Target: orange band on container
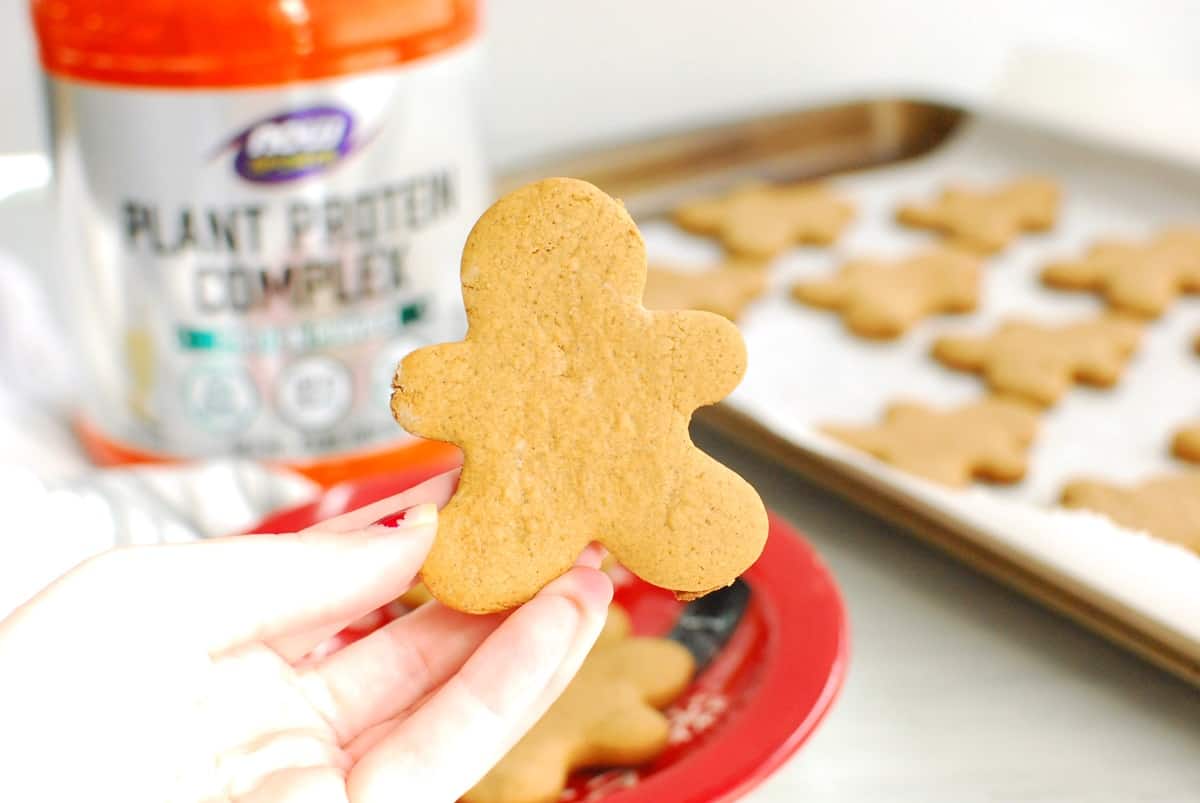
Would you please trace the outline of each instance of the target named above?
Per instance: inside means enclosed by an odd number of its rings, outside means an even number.
[[[453,47],[469,39],[479,27],[477,0],[170,0],[32,0],[32,11],[43,67],[55,76],[127,86],[188,88],[247,87],[316,80],[410,62]]]
[[[446,443],[417,439],[377,450],[325,456],[305,461],[276,461],[274,465],[295,471],[324,487],[328,487],[349,479],[395,473],[415,468],[444,467],[446,471],[461,464],[461,452],[457,447]],[[112,466],[146,464],[167,464],[184,462],[182,458],[147,451],[112,440],[84,419],[75,419],[74,429],[87,455],[100,466]]]

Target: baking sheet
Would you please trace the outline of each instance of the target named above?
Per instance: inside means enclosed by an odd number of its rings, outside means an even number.
[[[1200,326],[1200,297],[1182,298],[1160,319],[1146,325],[1141,347],[1115,389],[1077,387],[1043,417],[1026,480],[1018,485],[950,490],[910,477],[817,433],[818,423],[873,424],[889,402],[903,398],[947,407],[979,396],[985,389],[976,376],[947,370],[929,356],[931,341],[944,332],[985,332],[1010,315],[1055,322],[1090,316],[1105,308],[1095,295],[1043,289],[1037,277],[1042,265],[1052,259],[1078,256],[1097,237],[1146,237],[1162,225],[1200,221],[1200,176],[1167,164],[1156,164],[988,118],[975,118],[933,154],[907,162],[830,179],[858,208],[856,220],[833,248],[794,248],[772,265],[771,292],[752,306],[739,321],[751,355],[746,379],[725,404],[797,447],[865,477],[916,506],[928,508],[998,552],[1016,555],[1050,579],[1139,625],[1149,627],[1174,647],[1200,661],[1200,558],[1189,551],[1116,526],[1093,514],[1053,508],[1060,487],[1082,474],[1123,483],[1185,466],[1170,459],[1167,446],[1174,429],[1200,416],[1200,358],[1190,348]],[[879,344],[847,334],[837,314],[791,302],[786,289],[796,279],[825,276],[846,258],[864,256],[901,257],[935,241],[928,233],[902,228],[893,222],[894,210],[902,201],[931,198],[946,182],[991,184],[1028,172],[1042,172],[1060,179],[1065,198],[1059,222],[1050,233],[1023,237],[985,264],[980,310],[970,315],[927,319],[898,340]],[[650,260],[701,270],[721,257],[715,242],[682,232],[663,219],[641,221]]]

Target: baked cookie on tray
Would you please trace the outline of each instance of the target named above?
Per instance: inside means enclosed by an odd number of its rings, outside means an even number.
[[[1027,454],[1036,434],[1039,418],[1035,408],[1019,400],[988,397],[950,410],[908,402],[893,403],[886,410],[881,423],[867,426],[824,425],[820,429],[826,434],[901,470],[946,486],[961,487],[976,479],[999,483],[1013,483],[1023,479],[1027,469]]]
[[[1027,176],[991,189],[976,189],[952,186],[944,189],[933,202],[903,204],[896,212],[897,221],[908,226],[936,231],[952,244],[984,254],[997,253],[1022,233],[1043,231],[1051,228],[1056,221],[1060,200],[1059,186],[1053,179],[1037,176]]]
[[[978,304],[980,289],[980,266],[978,257],[956,249],[942,247],[928,250],[898,261],[859,259],[844,263],[831,278],[797,282],[790,288],[793,300],[812,306],[837,311],[850,331],[867,338],[890,339],[900,336],[923,318],[933,315],[972,312]]]
[[[1045,285],[1058,289],[1094,291],[1102,295],[1114,310],[1149,318],[1160,317],[1181,293],[1200,293],[1200,227],[1165,229],[1147,242],[1139,244],[1114,241],[1099,242],[1092,246],[1081,259],[1051,262],[1042,269],[1041,278]]]
[[[772,184],[754,183],[742,186],[724,195],[693,201],[680,206],[673,213],[674,222],[686,231],[717,237],[732,253],[768,260],[791,246],[799,244],[827,245],[833,243],[853,218],[854,208],[822,183]]]
[[[767,291],[767,268],[764,262],[734,257],[701,272],[679,270],[673,267],[657,264],[649,266],[643,301],[645,308],[653,310],[672,310],[697,309],[715,313],[734,321],[738,320],[747,306]]]
[[[1136,484],[1127,486],[1095,480],[1081,479],[1067,484],[1061,492],[1061,503],[1069,508],[1090,510],[1104,515],[1117,524],[1130,529],[1141,531],[1200,553],[1200,470],[1157,476]]]
[[[935,340],[932,353],[935,358],[948,367],[980,374],[994,392],[1017,396],[1044,406],[1054,405],[1076,382],[1101,387],[1115,385],[1140,341],[1140,327],[1136,322],[1117,316],[1102,316],[1094,319],[1058,324],[1048,324],[1016,319],[1008,320],[988,335],[946,335]]]

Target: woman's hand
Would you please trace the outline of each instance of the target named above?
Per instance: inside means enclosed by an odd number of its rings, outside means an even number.
[[[541,715],[577,670],[603,624],[613,589],[588,557],[513,613],[470,617],[431,603],[319,661],[301,661],[312,648],[347,624],[398,596],[410,586],[434,538],[438,506],[450,498],[455,476],[448,473],[407,492],[295,534],[233,537],[192,544],[133,548],[106,553],[76,567],[0,623],[0,800],[246,803],[380,803],[452,801],[472,786]]]

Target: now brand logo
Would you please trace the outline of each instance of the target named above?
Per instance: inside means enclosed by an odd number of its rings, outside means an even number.
[[[336,165],[354,150],[352,136],[354,127],[352,115],[335,106],[315,106],[281,114],[256,122],[234,136],[218,153],[236,149],[233,167],[243,179],[257,183],[277,183],[293,180],[325,171]]]

